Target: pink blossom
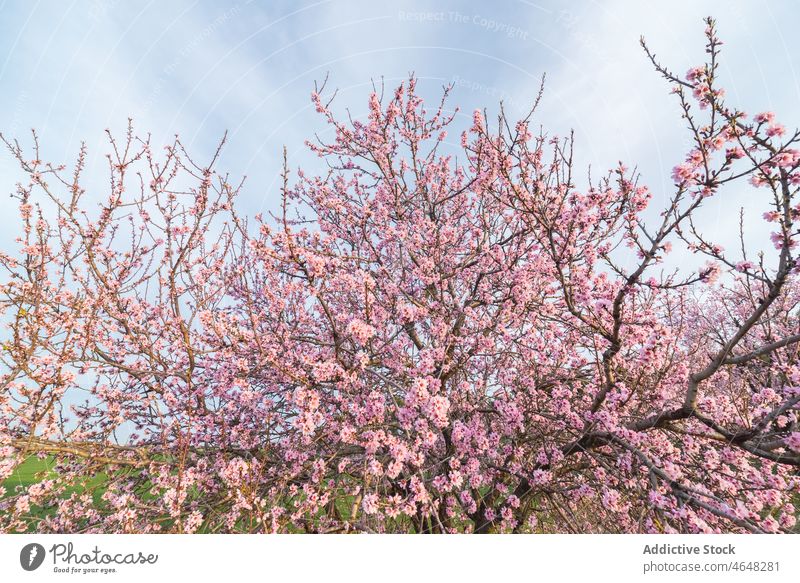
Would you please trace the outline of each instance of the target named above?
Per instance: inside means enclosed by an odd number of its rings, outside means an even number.
[[[360,344],[364,344],[370,340],[375,334],[375,328],[372,326],[358,319],[353,319],[348,325],[347,329],[348,333],[356,339]]]
[[[701,66],[697,67],[694,67],[688,70],[686,74],[686,79],[689,81],[693,81],[697,80],[700,76],[704,74],[705,68],[706,67]]]
[[[701,280],[705,283],[710,285],[715,283],[718,279],[721,273],[721,269],[718,263],[712,262],[707,262],[704,267],[700,269],[699,274]]]
[[[732,159],[739,159],[744,157],[745,153],[743,149],[738,146],[726,149],[726,157]]]
[[[766,132],[767,136],[773,137],[774,136],[783,136],[785,133],[785,127],[780,124],[770,124]]]
[[[450,407],[450,403],[446,396],[442,395],[435,395],[426,403],[426,413],[432,421],[437,427],[446,427],[449,423],[448,414]]]
[[[774,112],[766,111],[768,112],[764,112],[756,114],[753,119],[758,123],[766,123],[770,124],[774,121],[775,117]]]
[[[364,496],[362,503],[362,508],[366,514],[371,515],[378,513],[378,505],[379,499],[377,494],[372,493]]]

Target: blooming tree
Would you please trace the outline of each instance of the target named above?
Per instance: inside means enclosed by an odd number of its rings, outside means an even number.
[[[797,262],[800,167],[799,133],[788,134],[770,112],[749,117],[726,102],[716,80],[720,44],[711,19],[707,20],[707,62],[679,78],[646,52],[678,98],[693,146],[673,172],[674,188],[660,214],[646,211],[652,195],[622,164],[593,184],[579,187],[573,172],[572,141],[533,132],[530,115],[514,124],[502,112],[494,123],[477,110],[457,149],[446,141],[454,116],[442,104],[426,111],[411,79],[388,96],[371,95],[366,120],[339,120],[319,91],[312,99],[332,130],[332,140],[308,143],[329,169],[319,176],[284,171],[280,211],[250,226],[233,209],[239,187],[214,169],[219,150],[208,163],[194,162],[177,140],[160,154],[130,131],[121,144],[111,138],[109,195],[97,211],[84,204],[84,149],[72,171],[44,163],[14,142],[6,142],[29,179],[16,190],[23,230],[16,253],[0,253],[0,304],[8,326],[3,338],[0,405],[0,480],[35,455],[48,466],[30,486],[6,480],[0,503],[1,528],[53,532],[782,532],[794,531],[800,479],[800,379]],[[774,230],[769,244],[742,239],[741,250],[724,250],[704,233],[696,212],[730,183],[752,183]],[[708,259],[699,272],[664,271],[664,259],[674,246]]]

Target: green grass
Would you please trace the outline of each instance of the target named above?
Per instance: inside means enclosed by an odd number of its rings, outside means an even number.
[[[53,469],[56,463],[55,458],[49,457],[42,459],[36,456],[30,456],[15,468],[14,473],[1,484],[6,490],[4,497],[12,496],[26,489],[31,485],[46,479],[58,479],[58,474]],[[104,484],[107,480],[107,475],[103,472],[77,480],[74,484],[62,489],[60,496],[63,500],[74,494],[91,493],[94,503],[98,505],[105,490]],[[42,519],[54,514],[56,510],[55,506],[44,507],[32,504],[27,523],[27,532],[35,532],[37,523]]]
[[[18,465],[10,477],[5,480],[1,485],[6,488],[6,496],[13,495],[16,491],[16,486],[21,486],[25,488],[44,479],[55,477],[55,473],[49,470],[54,466],[54,459],[50,457],[42,459],[35,456],[31,456]]]
[[[36,456],[31,456],[22,462],[1,485],[7,489],[6,496],[16,494],[16,488],[20,486],[26,488],[45,479],[53,479],[58,477],[58,473],[52,470],[55,465],[55,458],[51,457],[41,459]],[[64,490],[65,494],[78,493],[89,490],[97,494],[99,489],[102,494],[102,486],[108,477],[106,473],[101,472],[90,476],[85,476],[73,486]]]

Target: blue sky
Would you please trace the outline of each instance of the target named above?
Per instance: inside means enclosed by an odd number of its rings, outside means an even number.
[[[304,149],[303,140],[326,128],[308,101],[314,81],[329,76],[329,86],[339,89],[337,104],[357,117],[365,113],[372,81],[382,77],[390,88],[414,71],[423,95],[436,100],[444,84],[455,83],[451,104],[460,106],[464,124],[475,107],[495,109],[502,98],[511,114],[521,114],[534,97],[541,75],[547,73],[546,94],[537,118],[549,132],[563,134],[575,128],[579,169],[592,165],[596,174],[620,160],[637,167],[659,201],[670,194],[670,169],[682,158],[686,143],[676,104],[661,79],[652,71],[637,43],[643,34],[664,62],[681,72],[703,60],[702,16],[716,15],[725,45],[722,74],[731,101],[750,112],[773,109],[789,128],[798,125],[800,37],[795,33],[800,10],[794,2],[555,2],[511,0],[493,2],[411,1],[228,2],[18,1],[0,1],[0,132],[27,140],[30,127],[39,130],[46,160],[70,163],[82,139],[90,146],[92,172],[101,175],[105,127],[121,131],[130,115],[141,133],[151,132],[155,144],[166,143],[177,132],[200,161],[210,156],[224,130],[229,130],[229,143],[218,166],[236,176],[248,175],[242,202],[246,214],[275,208],[282,146],[287,146],[292,166],[317,164]],[[752,192],[745,187],[711,200],[704,211],[712,235],[728,238],[739,206],[758,206]],[[0,193],[11,192],[17,176],[10,156],[0,153]],[[9,243],[13,214],[0,214],[0,245]]]

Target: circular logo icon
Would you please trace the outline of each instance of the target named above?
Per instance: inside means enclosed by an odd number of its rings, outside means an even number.
[[[43,546],[37,543],[30,543],[23,547],[20,553],[20,563],[23,569],[27,571],[33,571],[40,567],[45,558],[45,550]]]

